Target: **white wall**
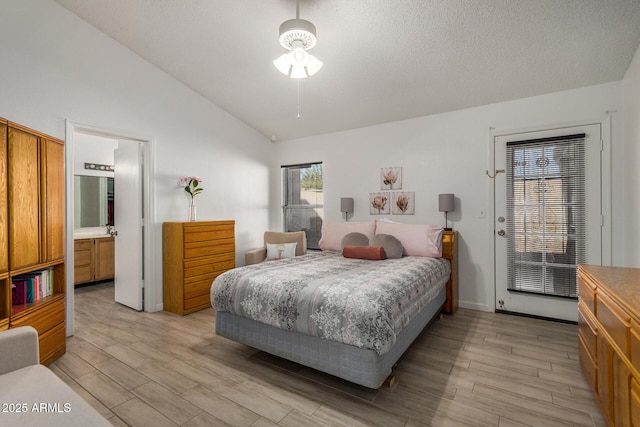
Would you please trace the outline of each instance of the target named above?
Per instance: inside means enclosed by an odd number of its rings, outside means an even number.
[[[622,82],[625,152],[624,159],[624,183],[625,187],[624,204],[624,226],[626,238],[624,246],[625,252],[624,266],[640,268],[640,141],[640,47],[639,47]]]
[[[380,168],[387,166],[403,166],[403,190],[416,192],[416,215],[402,218],[405,222],[419,222],[444,224],[444,214],[438,212],[438,194],[452,192],[456,197],[456,211],[449,214],[449,221],[460,234],[459,259],[460,304],[464,307],[492,311],[494,307],[493,261],[492,248],[491,188],[492,182],[485,174],[488,164],[489,128],[495,128],[495,132],[535,128],[548,128],[556,125],[601,121],[607,117],[606,111],[621,109],[620,82],[602,85],[414,119],[320,136],[276,143],[279,164],[291,164],[312,161],[324,161],[325,221],[343,221],[339,207],[339,197],[353,197],[355,201],[354,221],[365,221],[378,217],[369,215],[368,198],[370,192],[379,191]],[[612,155],[616,172],[620,169],[622,141],[620,122],[614,113]],[[623,237],[621,225],[622,213],[617,211],[612,219],[614,242],[620,242]],[[616,189],[612,196],[618,206],[622,196],[621,189]],[[622,262],[622,252],[618,250],[613,253],[614,262]],[[478,218],[482,209],[488,213],[486,218]],[[279,201],[276,197],[271,204],[277,208]],[[273,173],[273,180],[276,184],[278,175]],[[612,182],[620,180],[614,176]]]
[[[261,243],[262,234],[269,224],[269,173],[273,158],[273,146],[266,138],[75,16],[51,0],[3,0],[0,5],[0,116],[61,139],[65,139],[65,119],[127,134],[148,136],[153,142],[155,155],[155,197],[152,252],[157,281],[146,285],[157,288],[152,306],[161,309],[162,283],[161,223],[165,221],[187,221],[188,201],[177,182],[182,175],[199,175],[203,180],[204,192],[197,197],[198,219],[236,219],[237,260],[242,263],[244,251]]]

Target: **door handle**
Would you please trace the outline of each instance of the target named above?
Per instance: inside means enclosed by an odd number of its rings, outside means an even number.
[[[503,236],[507,233],[502,229],[500,230],[496,233],[500,236]]]

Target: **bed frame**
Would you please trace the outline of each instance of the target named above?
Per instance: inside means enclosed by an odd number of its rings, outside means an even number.
[[[441,283],[446,280],[446,285],[431,303],[398,334],[394,348],[380,356],[374,351],[278,328],[226,312],[216,312],[216,334],[229,338],[266,352],[373,389],[379,388],[392,373],[392,369],[402,355],[429,322],[442,312],[453,313],[457,307],[457,253],[456,232],[445,231],[443,235],[443,257],[451,262],[451,276],[443,278]]]

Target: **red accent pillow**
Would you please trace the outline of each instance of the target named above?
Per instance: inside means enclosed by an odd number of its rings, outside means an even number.
[[[385,252],[383,246],[345,246],[343,249],[343,256],[347,258],[352,258],[372,260],[385,260]]]

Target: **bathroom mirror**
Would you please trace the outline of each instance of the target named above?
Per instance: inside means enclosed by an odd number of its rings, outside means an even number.
[[[74,228],[92,227],[96,227],[108,225],[114,226],[114,177],[74,175]]]

